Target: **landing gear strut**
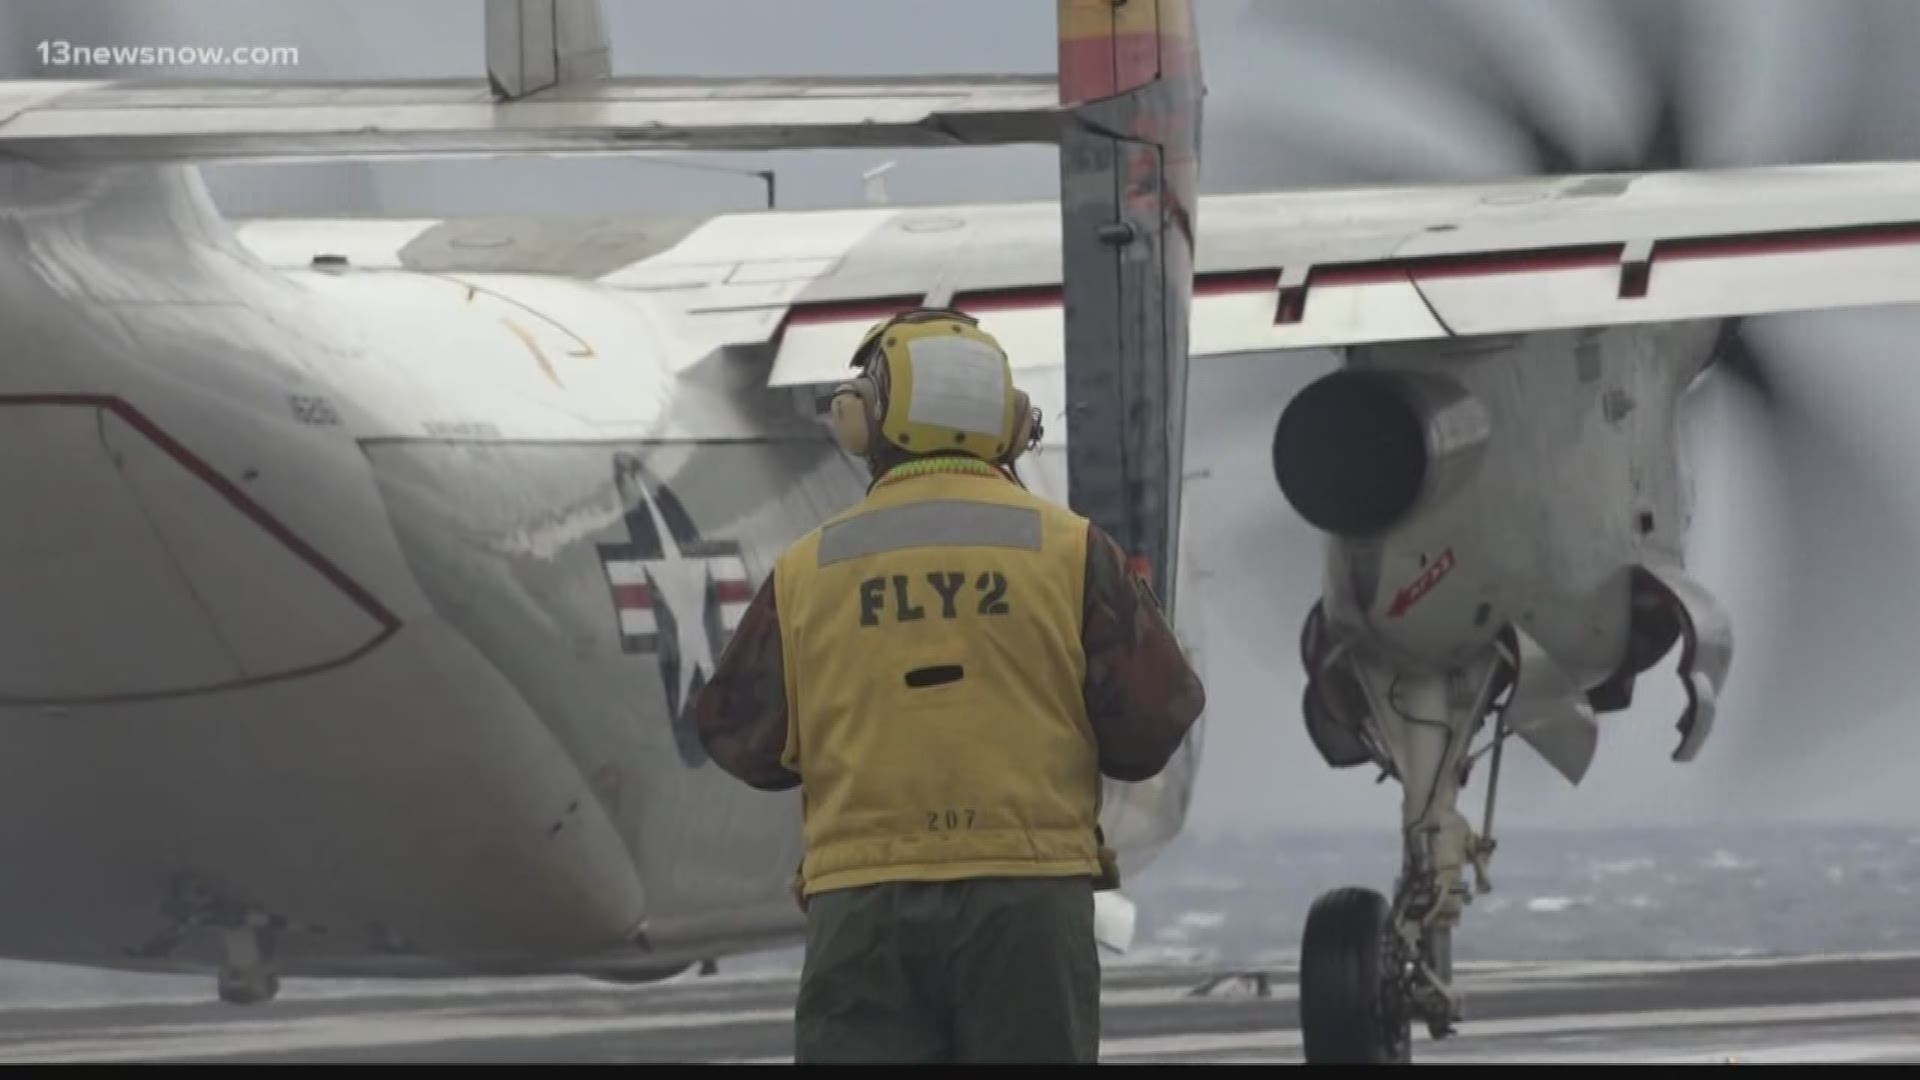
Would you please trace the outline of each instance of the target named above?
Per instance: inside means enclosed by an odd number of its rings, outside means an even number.
[[[1411,1061],[1411,1024],[1418,1018],[1434,1039],[1451,1035],[1464,1014],[1462,997],[1453,985],[1452,933],[1474,892],[1488,892],[1487,864],[1494,847],[1490,836],[1501,746],[1505,736],[1504,710],[1490,749],[1494,756],[1483,833],[1477,836],[1455,806],[1473,760],[1468,747],[1512,669],[1499,656],[1449,673],[1413,676],[1361,666],[1356,670],[1370,704],[1378,744],[1387,752],[1389,771],[1403,786],[1403,866],[1391,901],[1370,889],[1342,888],[1319,897],[1309,913],[1301,945],[1300,1010],[1305,1059],[1309,1062],[1402,1063]],[[1470,890],[1463,873],[1471,865],[1476,883]]]

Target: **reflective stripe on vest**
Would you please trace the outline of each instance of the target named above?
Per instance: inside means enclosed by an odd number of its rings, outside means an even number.
[[[1042,520],[1036,509],[970,501],[938,500],[887,507],[832,523],[823,530],[820,540],[817,565],[825,566],[860,557],[921,547],[969,547],[990,546],[1035,551],[1042,549]]]

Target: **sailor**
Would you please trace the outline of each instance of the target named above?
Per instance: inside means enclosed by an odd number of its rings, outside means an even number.
[[[715,763],[758,790],[802,789],[804,856],[794,885],[806,914],[805,958],[795,1013],[798,1062],[1096,1062],[1099,1036],[1099,967],[1093,928],[1094,890],[1117,885],[1116,863],[1097,826],[1103,777],[1145,781],[1164,769],[1204,707],[1204,691],[1153,596],[1114,541],[1084,518],[1025,489],[1012,463],[1040,440],[1040,414],[1014,386],[1009,356],[969,315],[950,309],[916,309],[876,323],[851,359],[858,374],[834,392],[831,417],[841,446],[866,460],[873,480],[864,500],[789,546],[753,599],[696,704],[699,735]]]

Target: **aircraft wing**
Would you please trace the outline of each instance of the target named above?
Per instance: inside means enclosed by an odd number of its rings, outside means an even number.
[[[1920,164],[1856,164],[1660,174],[1578,176],[1513,182],[1202,196],[1189,338],[1192,356],[1202,356],[1637,322],[1725,317],[1920,301]],[[1049,202],[612,219],[508,218],[398,221],[265,219],[240,223],[240,236],[256,253],[281,266],[305,265],[315,254],[346,252],[357,265],[457,272],[537,272],[579,277],[648,298],[677,316],[688,363],[726,346],[772,346],[771,387],[810,386],[839,381],[860,332],[875,318],[920,302],[952,303],[980,313],[1025,369],[1062,367],[1060,212]]]
[[[1920,301],[1920,164],[1874,164],[1663,174],[1578,176],[1502,183],[1206,196],[1200,199],[1190,332],[1190,354],[1203,356],[1625,323],[1711,318]],[[921,302],[952,303],[981,314],[1025,368],[1063,366],[1059,209],[1049,203],[729,215],[694,224],[678,242],[607,272],[603,283],[654,295],[678,309],[699,346],[769,344],[777,349],[769,384],[792,387],[838,381],[860,330],[882,314]]]
[[[1503,183],[1202,196],[1190,336],[1194,356],[1613,324],[1920,302],[1920,164],[1869,164],[1663,174],[1581,176]],[[1060,209],[1051,202],[752,213],[684,217],[364,220],[258,219],[240,223],[242,241],[279,266],[305,265],[316,254],[348,251],[356,265],[456,272],[538,272],[580,277],[651,299],[679,315],[690,362],[722,346],[770,345],[776,349],[768,383],[775,387],[827,384],[844,378],[851,347],[872,319],[920,302],[953,303],[982,314],[1024,369],[1062,367]]]

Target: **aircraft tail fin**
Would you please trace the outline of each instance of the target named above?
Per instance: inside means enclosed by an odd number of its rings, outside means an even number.
[[[1060,142],[1064,342],[1069,502],[1127,550],[1171,617],[1175,610],[1195,235],[1201,111],[1203,89],[1191,0],[1058,0],[1059,93],[1068,110]],[[1199,730],[1194,731],[1161,775],[1142,783],[1104,785],[1102,823],[1122,858],[1123,878],[1149,863],[1184,825],[1199,764]]]
[[[600,0],[488,0],[485,7],[487,64],[490,89],[497,97],[510,99],[564,84],[588,82],[611,76],[611,46]]]
[[[1064,271],[1063,278],[1070,503],[1126,548],[1171,615],[1174,605],[1195,234],[1199,138],[1203,88],[1192,0],[1059,0],[1060,97],[1070,110],[1062,128],[1060,153]]]

